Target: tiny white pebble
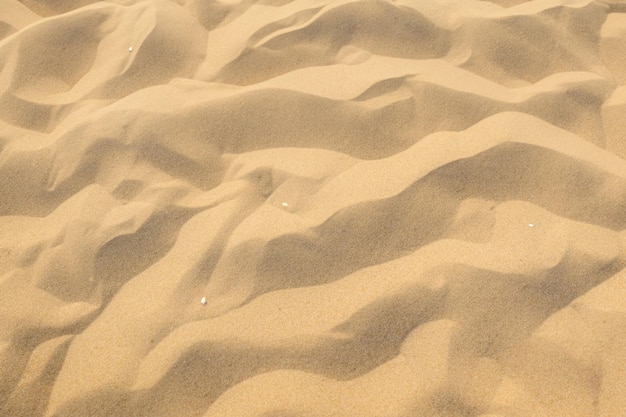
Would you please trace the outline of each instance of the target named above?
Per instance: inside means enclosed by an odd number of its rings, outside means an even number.
[[[287,202],[283,202],[282,205],[283,207],[287,207],[288,205],[288,203]]]
[[[134,51],[133,50],[133,47],[129,47],[128,50],[130,52]]]
[[[201,303],[203,306],[207,304],[207,302],[206,297],[202,297],[201,302]]]
[[[529,226],[529,227],[533,228],[531,227],[534,227],[534,224],[530,223]]]

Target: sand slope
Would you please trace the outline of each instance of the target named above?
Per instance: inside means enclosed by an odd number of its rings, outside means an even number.
[[[275,417],[423,416],[460,417],[616,417],[626,410],[626,74],[626,5],[617,0],[396,0],[296,0],[290,1],[118,0],[114,1],[0,0],[0,417],[218,416]]]

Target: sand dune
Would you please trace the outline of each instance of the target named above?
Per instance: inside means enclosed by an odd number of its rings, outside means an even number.
[[[621,0],[397,0],[302,0],[284,1],[120,0],[100,1],[0,0],[0,417],[216,416],[285,417],[393,416],[490,417],[616,417],[626,413],[626,272],[626,6]]]

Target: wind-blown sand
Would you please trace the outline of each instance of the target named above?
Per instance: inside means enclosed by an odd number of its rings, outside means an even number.
[[[626,53],[626,3],[620,0],[396,0],[271,0],[249,1],[193,0],[0,0],[0,417],[435,417],[616,417],[626,415]]]

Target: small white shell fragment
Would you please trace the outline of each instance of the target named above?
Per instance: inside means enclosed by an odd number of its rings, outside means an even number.
[[[287,202],[283,202],[282,205],[284,207],[288,207],[288,203]]]
[[[207,305],[207,302],[206,297],[202,297],[201,302],[201,303],[203,306]]]
[[[133,50],[133,47],[129,47],[128,50],[130,52],[134,51]]]
[[[529,223],[528,226],[532,228],[534,227],[534,224],[533,223]]]

